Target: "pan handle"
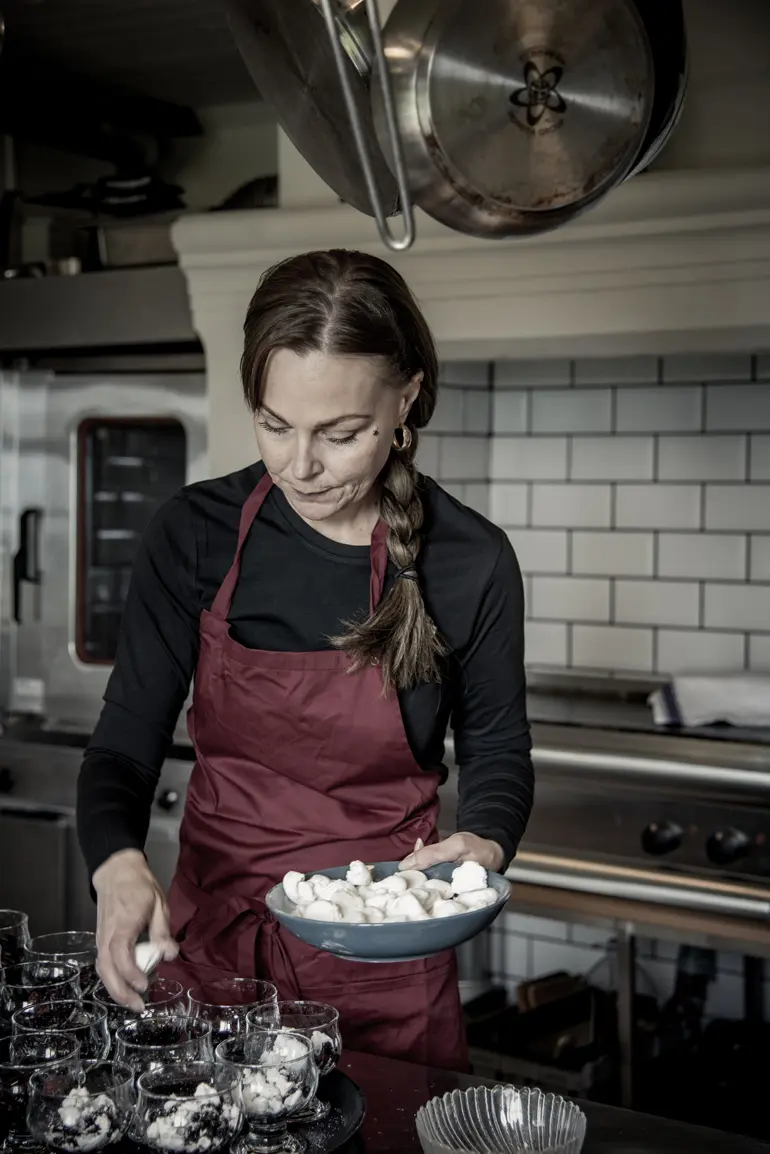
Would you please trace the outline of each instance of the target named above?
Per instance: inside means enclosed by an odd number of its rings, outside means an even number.
[[[415,238],[414,216],[408,185],[401,136],[396,115],[390,75],[383,48],[380,23],[376,0],[364,0],[373,43],[375,60],[382,91],[386,123],[391,142],[398,193],[404,221],[403,236],[397,237],[389,230],[386,214],[379,196],[365,135],[345,65],[345,57],[333,11],[333,0],[319,0],[331,44],[352,131],[379,234],[384,244],[395,253],[411,248]]]

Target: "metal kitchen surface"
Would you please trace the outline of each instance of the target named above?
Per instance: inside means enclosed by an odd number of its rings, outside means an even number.
[[[663,729],[655,724],[651,708],[645,702],[654,687],[650,685],[638,686],[632,683],[608,684],[607,679],[538,679],[530,676],[527,703],[530,722],[574,727],[581,730],[620,732],[651,735],[679,741],[689,738],[743,745],[770,746],[770,728],[745,728],[728,725],[710,725],[691,729],[670,727]],[[741,757],[737,752],[723,750],[712,754],[719,759]],[[683,752],[677,746],[677,756],[683,756]],[[770,751],[766,763],[770,769]]]
[[[770,751],[767,731],[737,731],[727,726],[695,731],[663,730],[655,726],[645,699],[652,686],[560,678],[533,678],[528,703],[531,718],[536,782],[536,803],[524,838],[508,876],[517,883],[611,898],[619,898],[746,919],[770,918]],[[457,774],[454,767],[442,795],[442,829],[456,828]]]

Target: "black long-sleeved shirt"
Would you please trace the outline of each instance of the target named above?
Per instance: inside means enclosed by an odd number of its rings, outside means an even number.
[[[155,787],[197,664],[200,611],[209,608],[234,556],[242,505],[265,471],[261,463],[224,477],[186,487],[161,509],[148,528],[137,557],[125,610],[115,666],[107,687],[103,711],[84,758],[78,790],[78,834],[90,873],[121,848],[143,848]],[[523,661],[523,589],[518,563],[505,533],[425,479],[423,490],[425,525],[418,565],[426,606],[452,651],[446,680],[440,685],[422,685],[399,694],[404,727],[417,763],[432,770],[441,767],[446,731],[451,722],[459,771],[458,828],[499,841],[509,861],[525,829],[534,797]],[[243,550],[241,571],[229,617],[233,635],[243,646],[276,651],[308,651],[329,649],[328,637],[340,632],[342,623],[368,611],[370,547],[339,544],[316,532],[296,514],[278,488],[271,489]],[[389,564],[386,591],[395,572]]]

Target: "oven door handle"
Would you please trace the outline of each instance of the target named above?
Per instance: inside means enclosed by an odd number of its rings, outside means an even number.
[[[21,624],[21,602],[22,584],[26,583],[40,586],[42,578],[42,571],[40,565],[40,534],[43,512],[40,507],[30,507],[23,510],[19,519],[19,547],[13,558],[13,617],[16,624]]]

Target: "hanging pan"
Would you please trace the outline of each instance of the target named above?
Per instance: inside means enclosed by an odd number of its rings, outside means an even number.
[[[482,0],[399,0],[383,30],[383,41],[412,199],[426,213],[457,231],[488,238],[538,233],[566,223],[615,188],[631,172],[649,128],[655,89],[653,58],[646,30],[634,0]],[[387,112],[387,87],[376,72],[372,80],[374,126],[384,155],[395,165]]]
[[[398,184],[383,156],[373,128],[370,98],[371,64],[374,50],[371,23],[364,0],[224,0],[230,26],[240,53],[262,97],[271,105],[283,130],[310,165],[341,199],[367,215],[377,215],[372,198],[385,218],[399,212]],[[365,147],[369,158],[368,177],[363,170],[355,144],[351,141],[350,114],[351,104],[361,128],[361,146]],[[379,35],[379,20],[375,20],[375,35]]]

